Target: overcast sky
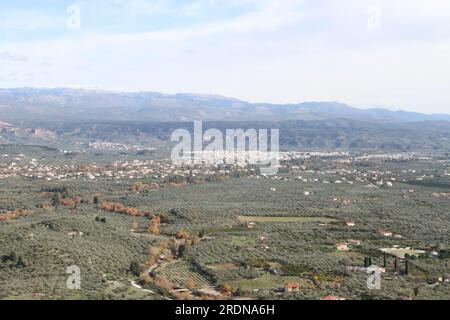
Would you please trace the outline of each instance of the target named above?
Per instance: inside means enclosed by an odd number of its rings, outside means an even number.
[[[340,101],[359,107],[384,107],[431,113],[450,113],[450,0],[245,0],[84,0],[76,1],[54,0],[0,0],[0,87],[47,86],[75,86],[128,91],[146,90],[168,93],[182,92],[219,94],[256,102],[288,103],[307,101]]]

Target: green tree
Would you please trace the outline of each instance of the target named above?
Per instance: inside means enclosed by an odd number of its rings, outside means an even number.
[[[241,289],[243,288],[239,286],[236,290],[235,293],[236,296],[242,296],[244,293],[243,289]]]
[[[139,276],[140,272],[140,267],[138,262],[136,261],[132,261],[130,265],[130,268],[129,269],[131,273],[135,276]]]
[[[405,275],[408,275],[409,273],[409,264],[408,255],[405,255],[405,260],[406,258],[405,263]]]
[[[56,208],[60,205],[61,201],[61,194],[58,192],[57,192],[53,194],[51,202],[53,207],[57,207]]]
[[[179,257],[185,257],[186,255],[189,251],[191,246],[189,241],[186,241],[185,243],[179,246],[178,253]]]
[[[15,263],[16,261],[17,263],[17,256],[15,252],[16,251],[11,251],[10,255],[9,256],[9,260],[10,260]]]
[[[367,268],[370,266],[371,266],[371,258],[369,257],[365,257],[364,262],[364,267]]]
[[[27,265],[26,263],[22,256],[19,256],[17,260],[17,262],[16,266],[20,268],[28,266]]]

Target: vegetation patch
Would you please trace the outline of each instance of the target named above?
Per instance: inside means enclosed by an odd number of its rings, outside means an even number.
[[[314,288],[314,284],[306,278],[299,277],[285,276],[278,277],[273,275],[268,274],[264,274],[260,277],[255,279],[246,279],[234,281],[230,283],[230,284],[233,289],[237,289],[239,288],[246,292],[252,291],[256,289],[263,290],[283,290],[286,284],[291,283],[298,283],[300,286],[300,288]]]
[[[298,217],[292,216],[288,217],[278,216],[238,216],[238,220],[242,223],[256,222],[261,223],[333,223],[338,221],[335,219],[324,217]]]

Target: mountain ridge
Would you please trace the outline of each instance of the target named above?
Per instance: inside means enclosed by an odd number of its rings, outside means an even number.
[[[290,104],[252,103],[234,98],[230,98],[218,95],[182,93],[170,94],[149,91],[133,92],[121,92],[100,90],[65,88],[26,88],[0,89],[0,107],[1,121],[8,122],[22,120],[50,120],[65,121],[100,120],[115,121],[119,120],[138,121],[191,121],[195,120],[212,121],[256,121],[323,120],[337,118],[346,118],[355,120],[374,121],[408,122],[441,120],[450,121],[450,115],[442,114],[426,114],[401,110],[394,111],[380,108],[360,109],[341,102],[305,102]]]

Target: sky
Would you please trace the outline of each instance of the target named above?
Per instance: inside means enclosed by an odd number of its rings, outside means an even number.
[[[359,108],[378,107],[430,113],[450,113],[450,0],[174,0],[81,0],[77,1],[55,0],[0,0],[0,87],[75,87],[127,91],[156,91],[166,93],[180,93],[219,94],[253,102],[292,103],[307,101],[340,101]]]

